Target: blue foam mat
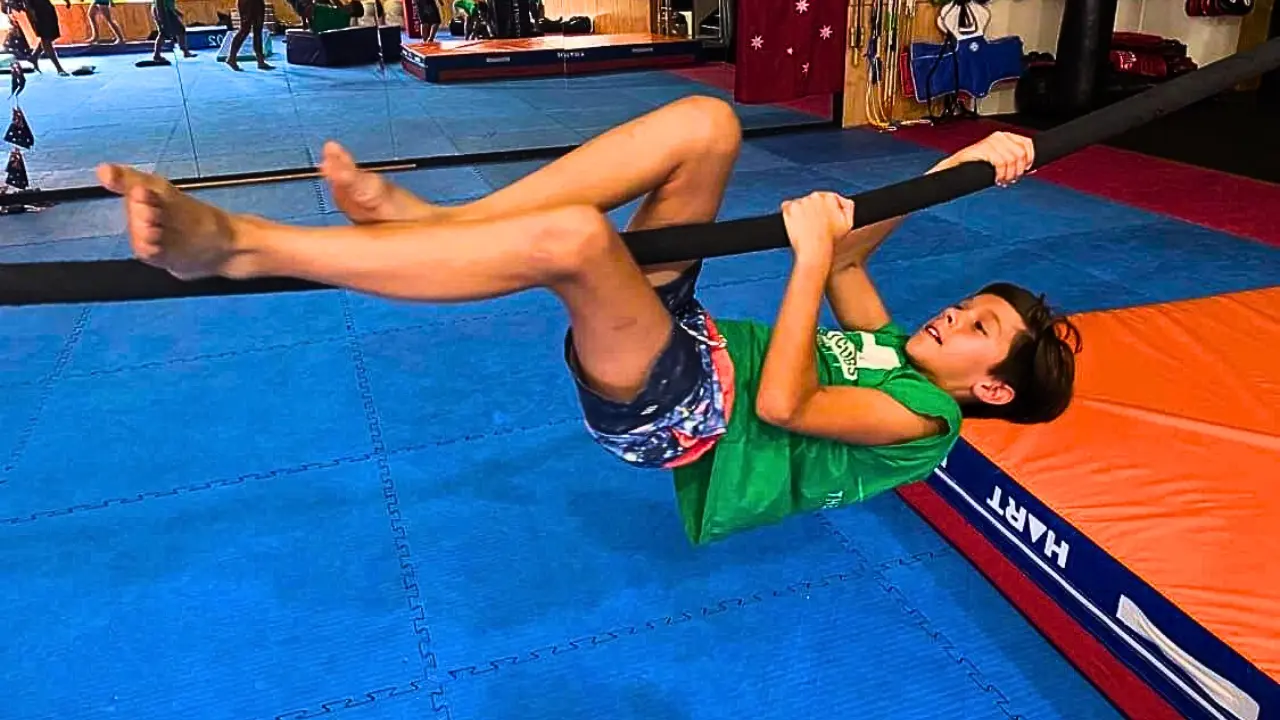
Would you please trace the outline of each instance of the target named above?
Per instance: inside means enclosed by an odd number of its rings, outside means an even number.
[[[34,433],[20,465],[11,475],[4,514],[16,516],[227,478],[243,474],[345,457],[369,451],[369,439],[361,434],[364,422],[353,409],[362,406],[355,379],[350,371],[350,351],[343,343],[328,343],[154,366],[133,372],[66,377],[54,385],[35,424]]]
[[[584,633],[599,633],[774,586],[851,570],[856,564],[839,543],[813,518],[799,518],[755,535],[699,550],[685,541],[674,510],[669,476],[614,467],[617,462],[597,451],[575,423],[439,446],[394,457],[390,466],[414,564],[432,580],[420,584],[441,677],[453,677],[506,657],[564,643]]]
[[[1014,613],[1006,600],[955,551],[933,552],[907,561],[897,560],[885,563],[878,578],[883,588],[916,623],[919,628],[981,687],[997,707],[1010,716],[1035,717],[1069,717],[1075,720],[1108,720],[1122,717],[1116,709],[1102,699],[1082,676],[1067,672],[1054,672],[1064,661],[1021,616]],[[975,613],[975,607],[990,608]]]
[[[6,712],[23,718],[274,717],[328,698],[340,686],[374,689],[415,674],[417,650],[413,635],[403,630],[411,622],[378,476],[368,464],[292,475],[245,480],[4,527],[0,552],[0,601],[11,621],[0,649],[9,699]]]

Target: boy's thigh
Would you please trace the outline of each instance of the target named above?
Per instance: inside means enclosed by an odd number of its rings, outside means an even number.
[[[671,328],[667,343],[654,359],[645,382],[637,396],[629,402],[616,402],[597,393],[576,363],[571,335],[566,337],[565,358],[576,383],[585,422],[596,441],[613,454],[632,464],[648,467],[664,466],[679,457],[687,448],[681,438],[698,438],[722,431],[724,422],[716,396],[714,372],[705,331],[700,331],[706,313],[696,299],[696,283],[701,270],[701,262],[693,263],[671,281],[654,287],[656,293],[671,315]]]

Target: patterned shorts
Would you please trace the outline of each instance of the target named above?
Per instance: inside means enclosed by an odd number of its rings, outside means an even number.
[[[671,283],[655,289],[674,319],[670,341],[653,366],[648,383],[632,402],[618,403],[603,398],[587,386],[574,361],[571,335],[566,337],[566,359],[577,383],[586,428],[599,445],[628,464],[645,468],[670,468],[694,461],[709,449],[727,428],[728,412],[726,405],[731,396],[731,383],[722,382],[723,353],[722,344],[706,311],[693,296],[701,266],[700,262]]]

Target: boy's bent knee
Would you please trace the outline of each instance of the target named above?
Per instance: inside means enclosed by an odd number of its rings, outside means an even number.
[[[621,243],[608,219],[596,208],[589,206],[568,206],[539,213],[533,220],[535,226],[531,234],[532,260],[540,274],[552,281],[570,279],[619,250]]]
[[[740,121],[732,105],[717,98],[705,96],[692,96],[676,101],[673,105],[681,109],[685,115],[681,120],[681,131],[694,148],[701,152],[725,154],[737,154],[741,143],[742,130]]]

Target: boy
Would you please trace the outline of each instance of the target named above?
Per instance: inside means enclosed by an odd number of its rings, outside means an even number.
[[[718,211],[740,145],[740,128],[732,107],[708,98],[685,98],[611,130],[548,166],[478,201],[452,209],[432,205],[372,174],[360,172],[338,146],[328,146],[322,169],[353,228],[296,228],[220,211],[182,194],[160,178],[119,167],[100,168],[102,184],[125,197],[132,247],[139,258],[183,278],[292,276],[388,297],[433,302],[480,300],[534,288],[547,288],[564,303],[571,321],[564,347],[589,431],[604,448],[634,466],[674,469],[679,506],[690,538],[701,543],[806,510],[842,505],[924,477],[943,459],[957,439],[962,413],[1025,422],[1047,422],[1062,412],[1069,401],[1074,373],[1074,332],[1036,297],[1012,285],[996,285],[945,310],[910,337],[892,324],[865,271],[866,260],[901,219],[850,231],[854,209],[847,199],[824,192],[784,204],[783,215],[796,260],[775,325],[712,319],[694,296],[700,261],[639,268],[603,213],[643,196],[630,227],[639,228],[712,221]],[[1032,145],[1027,139],[999,133],[938,164],[934,171],[968,161],[990,161],[1002,186],[1014,181],[1032,166]],[[824,293],[844,330],[819,332],[817,321]]]

